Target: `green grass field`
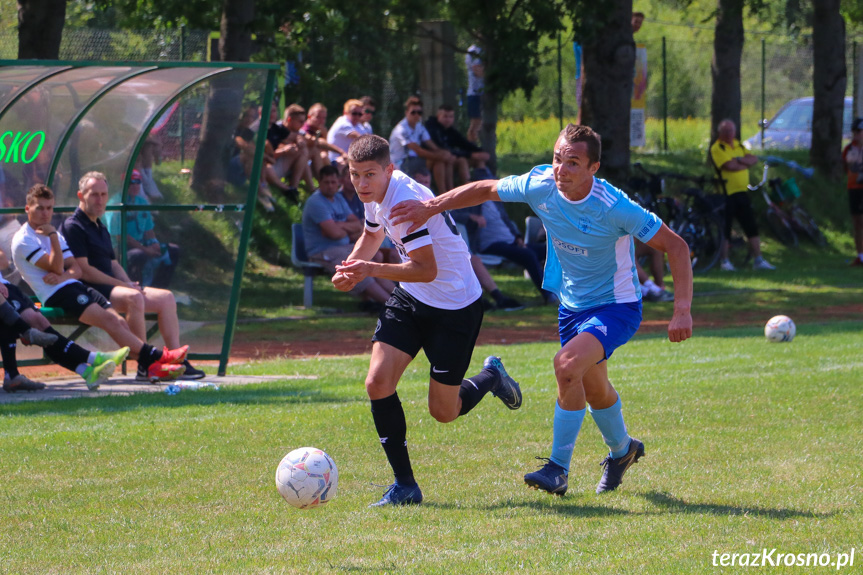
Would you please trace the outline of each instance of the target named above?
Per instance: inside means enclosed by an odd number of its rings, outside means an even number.
[[[234,371],[309,377],[207,392],[26,403],[4,406],[0,420],[0,544],[3,573],[510,573],[557,573],[563,569],[588,573],[702,573],[712,571],[712,553],[754,553],[776,548],[778,553],[856,553],[856,570],[863,560],[862,463],[855,450],[863,441],[861,426],[863,321],[798,324],[798,337],[789,344],[768,344],[756,327],[703,332],[685,344],[671,344],[659,336],[638,336],[613,356],[609,372],[622,397],[629,430],[645,442],[648,455],[632,468],[619,491],[599,497],[594,492],[605,447],[592,420],[587,417],[575,451],[568,495],[559,498],[527,489],[520,478],[549,452],[555,386],[551,363],[556,344],[480,347],[473,356],[476,369],[487,354],[502,354],[510,372],[522,382],[526,401],[519,412],[509,412],[491,395],[467,417],[447,426],[433,421],[426,409],[428,363],[422,358],[412,364],[398,389],[408,417],[412,458],[427,501],[416,508],[368,509],[392,478],[375,434],[363,385],[367,356],[256,363]],[[274,486],[274,471],[283,454],[304,444],[326,449],[340,466],[339,494],[328,507],[300,512],[281,500]],[[780,568],[778,572],[813,572],[804,568]]]

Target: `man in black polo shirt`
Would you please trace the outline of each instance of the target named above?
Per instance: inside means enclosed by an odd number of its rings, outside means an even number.
[[[456,157],[455,167],[461,180],[460,184],[465,184],[473,180],[494,179],[493,175],[485,164],[490,158],[490,154],[466,138],[454,127],[455,117],[455,111],[452,105],[442,104],[438,109],[435,116],[430,116],[424,124],[433,142],[440,148],[448,151]],[[471,166],[475,169],[473,179],[470,171]]]
[[[79,207],[63,224],[61,229],[71,251],[82,271],[81,281],[95,289],[111,302],[112,307],[125,316],[132,332],[144,342],[146,338],[145,313],[157,313],[160,332],[169,350],[179,348],[179,323],[175,299],[171,291],[149,287],[142,288],[137,282],[133,282],[116,259],[109,232],[100,219],[104,215],[108,200],[108,185],[104,174],[97,172],[89,172],[80,179],[78,193]],[[184,360],[185,371],[179,379],[199,379],[205,377],[205,373]]]

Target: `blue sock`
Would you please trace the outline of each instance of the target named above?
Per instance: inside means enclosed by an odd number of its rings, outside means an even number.
[[[623,419],[622,412],[622,403],[619,397],[613,406],[603,409],[595,410],[591,408],[590,412],[602,435],[604,441],[610,450],[611,457],[616,459],[625,455],[628,451],[631,439],[627,432],[626,426]]]
[[[555,401],[555,411],[553,425],[553,442],[551,456],[551,461],[563,467],[568,473],[573,452],[577,437],[581,427],[586,411],[584,408],[580,410],[572,411],[568,411],[561,408],[559,404]]]

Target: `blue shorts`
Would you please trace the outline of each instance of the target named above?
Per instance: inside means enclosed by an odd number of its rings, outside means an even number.
[[[610,358],[613,352],[628,341],[639,328],[642,317],[642,305],[640,301],[630,303],[610,304],[579,311],[571,311],[563,306],[559,307],[559,334],[562,347],[578,334],[584,332],[589,332],[599,340],[604,349],[606,359]]]
[[[467,95],[467,106],[468,118],[472,119],[477,118],[481,118],[481,95]]]

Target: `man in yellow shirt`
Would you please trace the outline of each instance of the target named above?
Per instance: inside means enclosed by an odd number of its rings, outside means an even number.
[[[735,271],[735,266],[728,260],[729,240],[733,219],[737,219],[748,239],[754,259],[753,270],[772,270],[776,268],[765,260],[761,254],[759,233],[755,216],[748,193],[749,177],[748,169],[757,162],[757,157],[748,153],[736,136],[736,126],[732,120],[726,119],[719,123],[717,139],[710,148],[710,155],[713,163],[721,173],[727,195],[725,215],[725,237],[721,249],[721,270],[726,271]]]

